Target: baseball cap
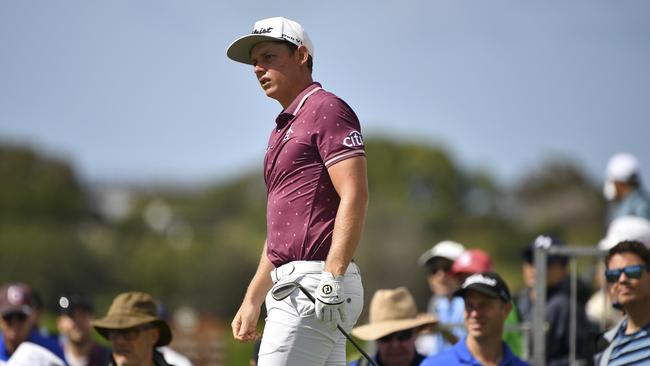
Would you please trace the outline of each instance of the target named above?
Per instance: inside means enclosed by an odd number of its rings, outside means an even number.
[[[287,41],[297,46],[304,45],[307,49],[310,56],[314,57],[314,47],[307,33],[300,24],[292,20],[282,17],[273,17],[259,20],[255,23],[251,33],[241,37],[231,43],[227,50],[227,56],[231,59],[235,61],[247,64],[252,64],[250,56],[251,49],[258,43],[266,41]]]
[[[629,183],[637,181],[639,176],[639,162],[634,155],[627,153],[618,153],[610,158],[607,165],[606,172],[607,180],[612,181],[625,182]]]
[[[88,312],[92,313],[94,309],[92,304],[90,300],[82,295],[76,294],[70,295],[64,295],[59,298],[58,305],[59,313],[68,315],[73,314],[75,310],[80,309],[84,310]]]
[[[428,250],[421,255],[418,260],[418,264],[423,267],[427,265],[427,262],[436,257],[446,258],[451,261],[455,261],[465,250],[464,246],[462,244],[449,240],[445,240],[438,243]]]
[[[608,227],[606,235],[598,244],[599,249],[604,250],[609,250],[622,241],[637,241],[643,243],[646,247],[650,248],[650,221],[642,217],[634,216],[622,216],[613,220]]]
[[[484,251],[480,249],[469,249],[461,254],[454,262],[451,268],[451,273],[468,273],[470,274],[484,272],[488,272],[493,270],[493,264],[489,255]]]
[[[10,283],[12,284],[7,284],[0,287],[0,314],[3,315],[18,312],[29,315],[34,311],[34,303],[32,291],[30,287],[23,283]]]
[[[522,252],[522,257],[525,261],[529,263],[533,263],[534,259],[534,253],[537,248],[543,248],[547,249],[551,246],[566,246],[566,243],[554,235],[544,234],[535,238]],[[547,257],[547,263],[568,263],[568,257],[561,255],[554,254]]]
[[[506,283],[496,272],[483,272],[481,273],[477,273],[470,276],[465,280],[459,289],[454,292],[454,296],[459,296],[464,297],[467,291],[473,290],[494,298],[497,298],[505,302],[511,302],[511,297],[510,292]]]

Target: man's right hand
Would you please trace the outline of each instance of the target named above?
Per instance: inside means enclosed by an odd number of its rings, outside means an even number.
[[[260,314],[260,308],[248,303],[244,302],[240,307],[231,324],[234,339],[241,342],[253,342],[259,339],[261,335],[256,328]]]

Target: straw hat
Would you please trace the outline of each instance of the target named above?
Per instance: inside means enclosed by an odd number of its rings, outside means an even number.
[[[437,318],[430,314],[426,314],[418,315],[417,307],[413,297],[406,287],[399,287],[395,289],[383,289],[376,291],[371,301],[369,312],[369,324],[356,327],[352,330],[352,334],[363,340],[375,340],[398,331],[416,328],[427,325],[433,325],[437,323]]]
[[[167,345],[171,342],[172,336],[171,330],[166,322],[158,317],[157,312],[157,307],[153,298],[148,294],[140,292],[127,292],[119,295],[114,299],[105,317],[92,322],[93,327],[104,337],[108,339],[108,331],[115,330],[126,329],[147,324],[154,324],[160,331],[160,335],[156,347]]]

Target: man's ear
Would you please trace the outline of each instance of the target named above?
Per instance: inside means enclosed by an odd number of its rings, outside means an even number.
[[[309,53],[307,49],[304,45],[300,45],[299,47],[298,45],[297,51],[300,63],[304,65],[306,65],[309,57]]]
[[[160,337],[160,329],[158,327],[154,327],[156,328],[153,328],[154,332],[154,336],[152,338],[152,346],[156,344],[158,341]]]
[[[513,307],[512,302],[506,302],[504,305],[504,309],[506,317],[507,317],[508,313],[509,314]]]

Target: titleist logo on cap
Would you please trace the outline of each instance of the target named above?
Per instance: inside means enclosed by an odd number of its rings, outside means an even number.
[[[497,285],[497,281],[495,279],[483,276],[482,274],[474,274],[466,279],[462,286],[462,288],[466,288],[474,284],[483,284],[491,287],[495,287]]]
[[[254,29],[252,33],[253,34],[264,34],[271,33],[273,29],[273,27],[268,27],[266,28]]]

